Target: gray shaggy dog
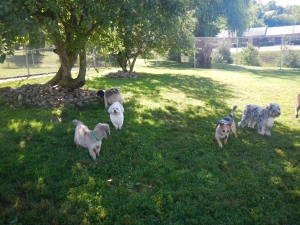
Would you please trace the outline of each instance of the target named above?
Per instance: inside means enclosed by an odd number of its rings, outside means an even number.
[[[74,138],[74,142],[75,142],[77,146],[79,145],[89,150],[89,153],[93,160],[96,160],[96,155],[99,156],[101,148],[102,140],[104,137],[108,137],[110,134],[110,129],[108,124],[100,123],[97,124],[93,130],[88,129],[88,127],[82,123],[82,122],[75,119],[71,122],[76,125]]]
[[[275,103],[270,103],[270,104],[265,107],[267,108],[263,108],[259,106],[252,104],[246,105],[243,111],[242,120],[238,123],[238,127],[243,128],[248,122],[248,127],[253,128],[256,123],[258,124],[258,133],[262,135],[266,135],[271,136],[271,129],[274,123],[275,118],[280,116],[281,113],[279,104]]]

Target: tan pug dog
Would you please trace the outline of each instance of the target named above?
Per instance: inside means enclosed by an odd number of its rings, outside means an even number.
[[[110,105],[114,103],[115,102],[120,102],[118,103],[122,104],[122,101],[121,88],[117,87],[113,87],[113,88],[106,90],[99,90],[97,93],[98,96],[102,98],[104,98],[104,105],[105,109]]]

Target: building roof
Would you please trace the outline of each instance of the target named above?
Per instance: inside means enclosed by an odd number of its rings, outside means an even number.
[[[236,37],[236,33],[234,32],[235,33],[228,31],[230,30],[222,30],[219,34],[218,33],[216,37],[222,38],[235,37]]]
[[[248,31],[244,32],[243,36],[247,37],[248,36],[264,36],[266,35],[267,27],[259,27],[255,28],[250,28]]]
[[[267,30],[266,36],[270,36],[283,35],[294,34],[294,26],[283,26],[279,27],[269,27]]]
[[[263,27],[251,28],[246,31],[243,35],[244,37],[248,37],[265,36],[265,37],[272,36],[277,36],[288,35],[299,34],[300,37],[300,25],[292,25],[290,26],[270,27]],[[224,37],[222,38],[229,37],[236,37],[236,35],[233,36],[231,32],[231,35],[228,30],[224,30],[218,34],[217,37]]]

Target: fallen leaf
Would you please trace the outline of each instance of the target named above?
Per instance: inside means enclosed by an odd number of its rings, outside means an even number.
[[[26,140],[31,140],[32,138],[32,136],[28,135],[26,136]]]

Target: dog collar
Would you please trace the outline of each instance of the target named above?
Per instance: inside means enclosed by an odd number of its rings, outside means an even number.
[[[92,134],[94,138],[98,141],[100,141],[95,132],[96,131],[92,131]]]

